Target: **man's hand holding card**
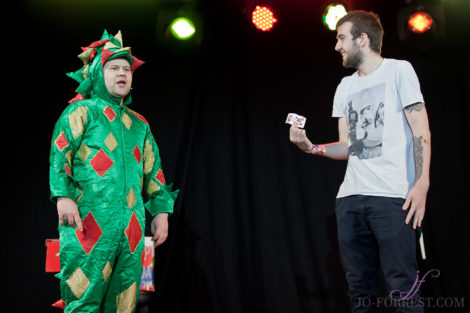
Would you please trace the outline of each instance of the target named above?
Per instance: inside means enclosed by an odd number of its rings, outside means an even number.
[[[324,153],[327,151],[323,145],[313,145],[306,135],[306,131],[301,128],[304,128],[306,122],[306,118],[300,115],[293,113],[289,113],[286,120],[286,123],[292,125],[290,129],[290,141],[297,145],[300,149],[306,153],[315,154],[320,153]]]

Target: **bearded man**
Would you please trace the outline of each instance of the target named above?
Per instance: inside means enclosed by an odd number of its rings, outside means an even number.
[[[307,137],[305,131],[294,126],[290,127],[290,140],[304,152],[339,160],[348,160],[345,178],[339,189],[336,201],[336,212],[340,255],[345,270],[353,312],[375,312],[384,301],[379,301],[379,267],[382,269],[388,291],[385,297],[396,312],[423,312],[422,304],[412,289],[417,276],[416,242],[425,212],[425,204],[429,184],[430,148],[430,133],[426,110],[418,79],[410,63],[406,61],[381,57],[383,30],[378,15],[363,11],[352,11],[338,21],[336,51],[341,54],[343,66],[357,70],[351,75],[343,78],[335,93],[332,116],[338,118],[339,142],[315,146]]]

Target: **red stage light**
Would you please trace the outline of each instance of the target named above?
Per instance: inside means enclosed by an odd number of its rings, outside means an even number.
[[[252,13],[252,22],[255,26],[258,29],[262,31],[270,31],[273,27],[277,20],[276,18],[273,10],[266,6],[256,6]]]
[[[416,33],[423,33],[430,29],[433,23],[433,19],[432,18],[428,13],[424,12],[417,12],[415,13],[409,17],[408,21],[408,25],[411,30]]]

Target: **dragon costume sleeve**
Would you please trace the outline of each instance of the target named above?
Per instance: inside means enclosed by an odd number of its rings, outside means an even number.
[[[158,147],[149,129],[147,133],[147,137],[145,142],[143,159],[144,185],[144,190],[146,190],[149,199],[145,204],[146,209],[154,216],[160,213],[173,213],[173,208],[174,202],[180,190],[172,191],[173,184],[166,185],[164,174],[162,170]]]
[[[72,103],[62,114],[56,124],[54,129],[50,154],[50,183],[51,193],[50,197],[53,201],[58,197],[67,197],[76,200],[76,184],[73,175],[73,157],[79,153],[78,149],[82,133],[86,127],[87,117],[87,106],[78,106]]]

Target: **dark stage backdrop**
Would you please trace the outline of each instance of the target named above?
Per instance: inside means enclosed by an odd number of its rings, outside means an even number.
[[[36,1],[17,2],[18,13],[5,29],[4,48],[8,98],[3,103],[4,144],[2,148],[8,188],[4,192],[3,239],[7,293],[1,312],[60,312],[49,306],[59,298],[58,280],[45,271],[45,239],[58,237],[56,208],[48,199],[48,157],[54,123],[73,95],[77,84],[65,76],[65,72],[78,70],[80,48],[99,38],[104,28],[113,33],[122,30],[125,45],[132,46],[134,55],[148,62],[135,73],[132,108],[147,117],[160,148],[166,178],[181,190],[170,224],[170,238],[157,251],[155,278],[157,290],[146,308],[139,306],[141,312],[235,313],[348,312],[347,288],[338,253],[334,207],[335,196],[344,174],[345,163],[305,155],[289,142],[288,127],[284,122],[288,112],[295,112],[307,117],[306,130],[312,141],[319,143],[337,141],[337,122],[330,117],[334,92],[342,77],[352,72],[341,68],[340,55],[334,51],[335,34],[326,30],[319,19],[324,1],[276,1],[280,21],[271,33],[261,33],[254,30],[243,15],[243,1],[203,1],[197,5],[205,22],[200,46],[165,44],[157,40],[156,17],[165,2],[137,1],[115,1],[113,10],[107,1],[103,7],[92,1],[79,2]],[[432,301],[442,298],[452,307],[463,302],[464,306],[428,310],[439,312],[469,312],[469,220],[468,179],[469,91],[470,83],[468,4],[461,0],[445,2],[447,35],[425,51],[398,41],[396,20],[401,1],[359,1],[355,8],[373,10],[381,15],[386,33],[383,51],[385,57],[410,60],[419,76],[430,119],[433,144],[431,178],[426,217],[423,227],[427,259],[422,260],[418,251],[420,275],[437,268],[441,276],[426,279],[419,290]]]

